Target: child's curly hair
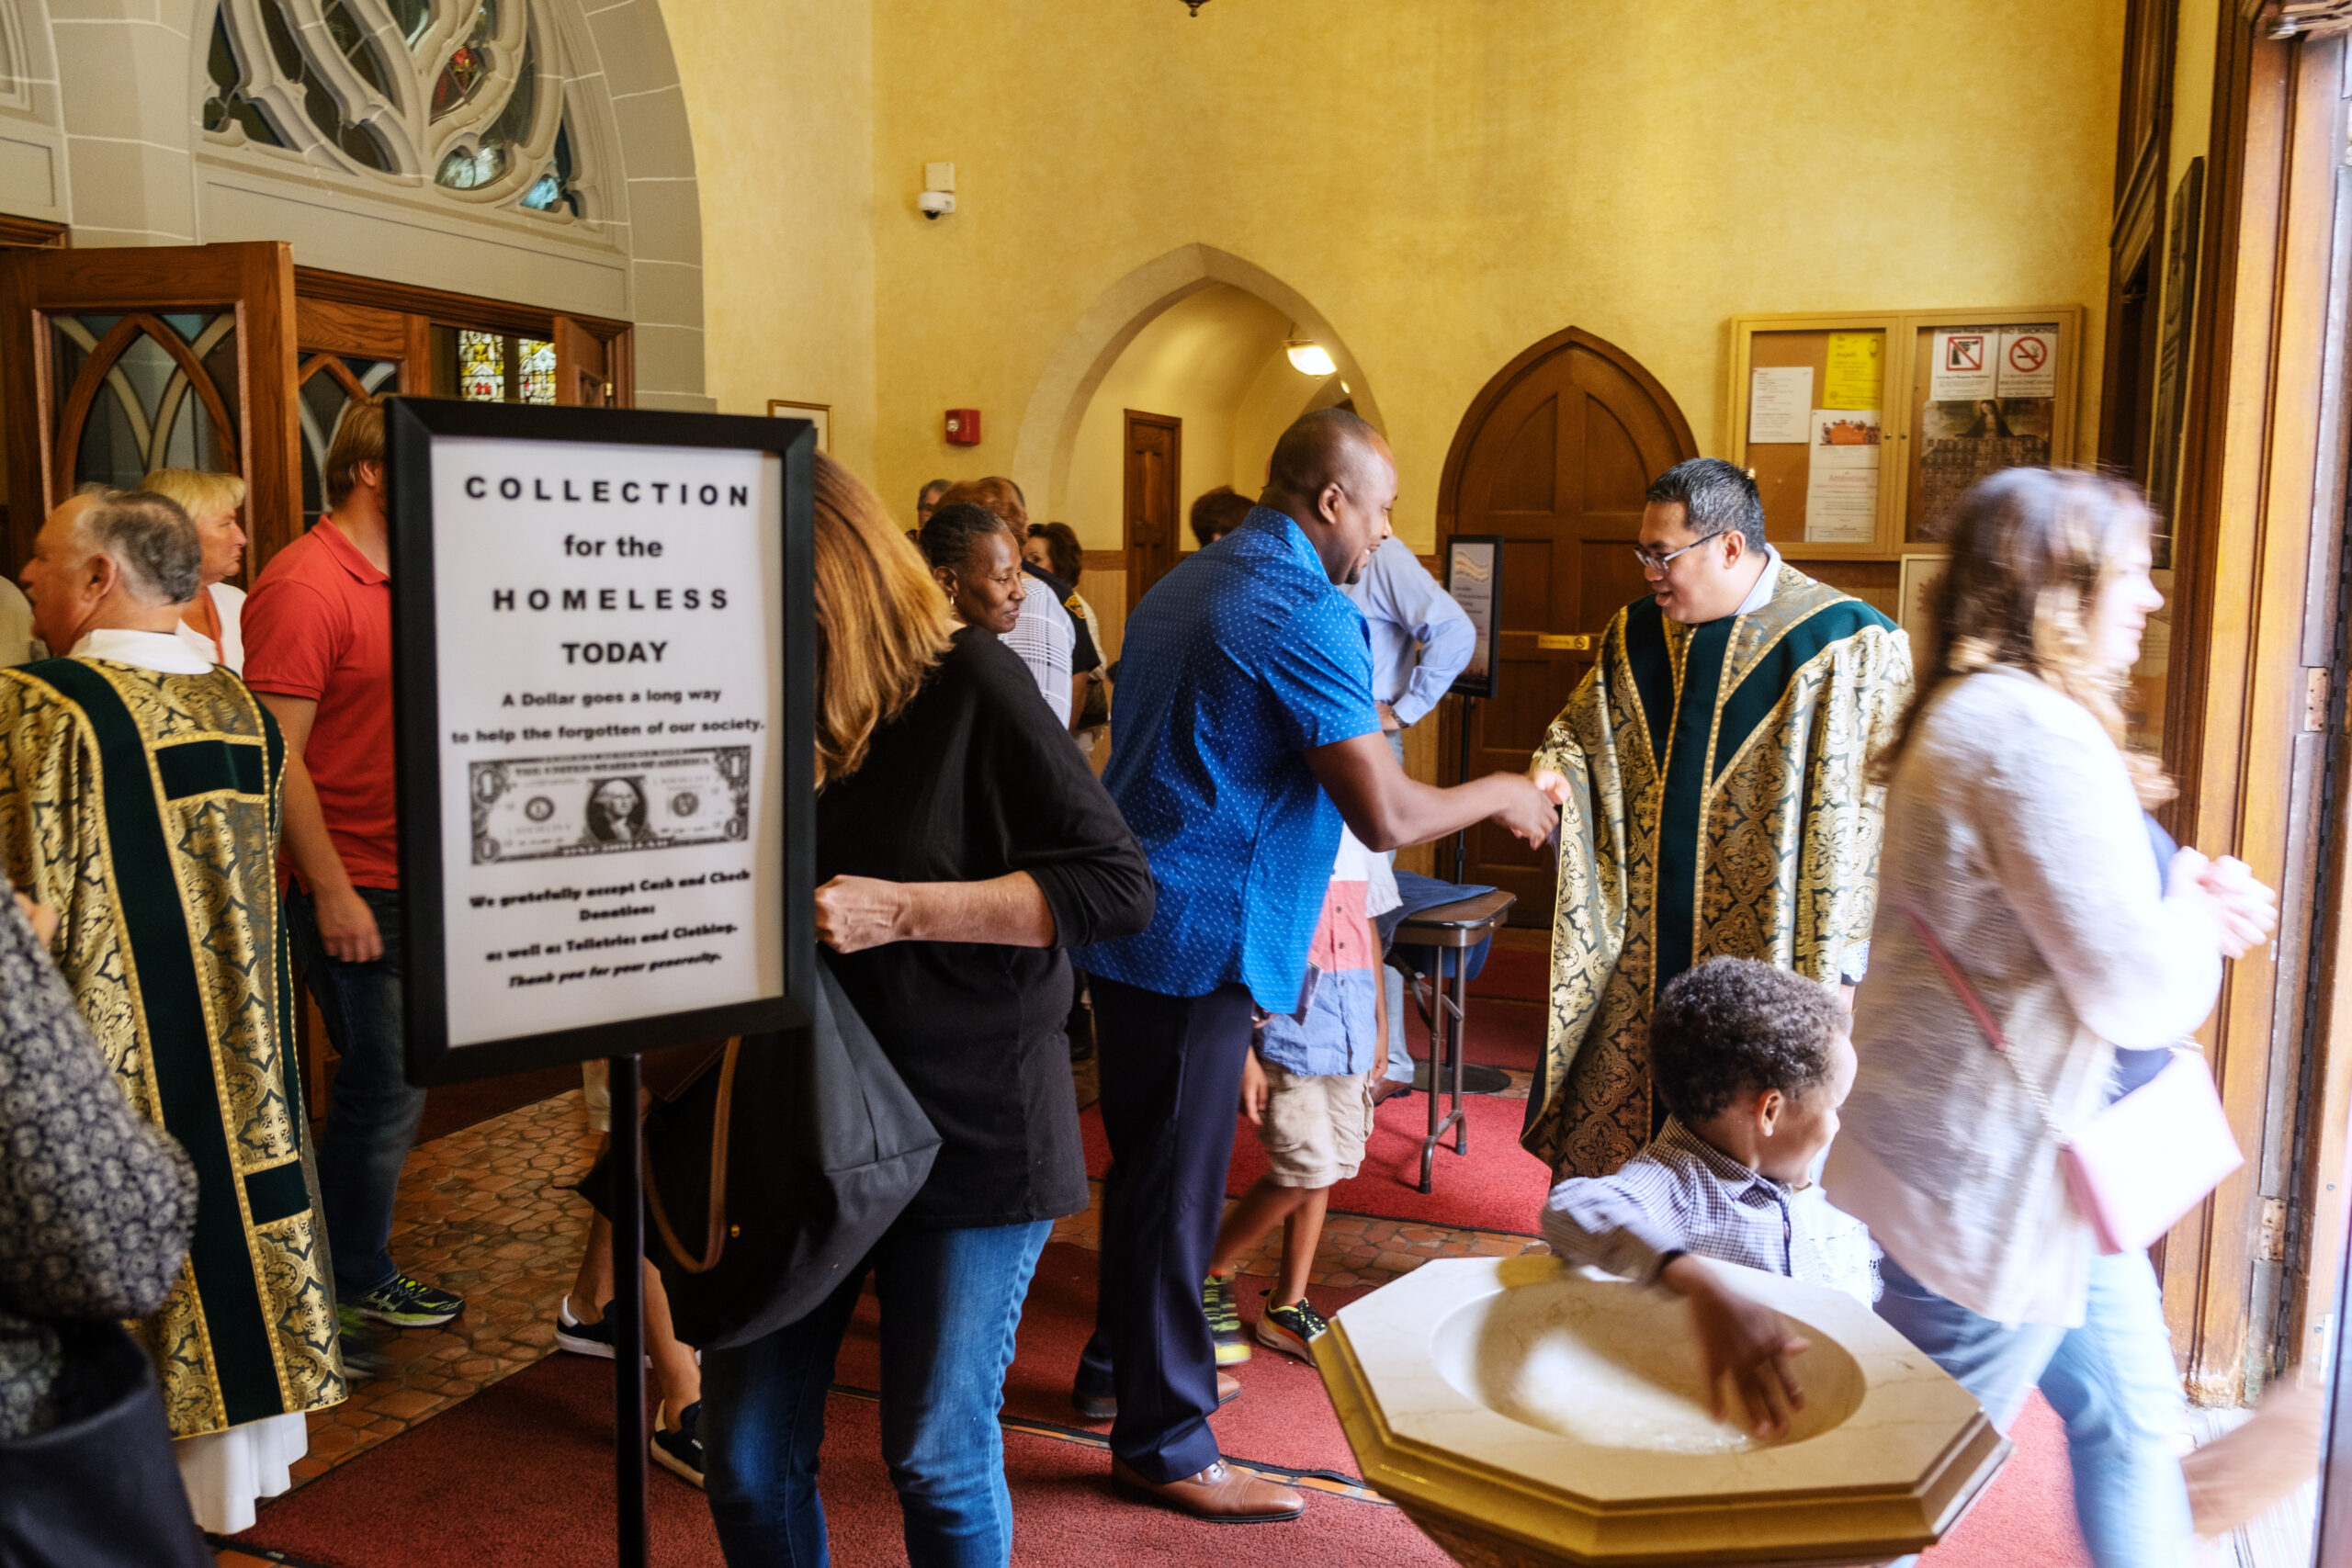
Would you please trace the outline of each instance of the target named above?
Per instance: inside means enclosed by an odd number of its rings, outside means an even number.
[[[1686,1124],[1707,1120],[1733,1105],[1743,1096],[1772,1089],[1795,1100],[1826,1079],[1832,1068],[1831,1043],[1848,1027],[1844,1010],[1826,987],[1767,962],[1719,955],[1676,977],[1661,995],[1651,1022],[1650,1055],[1654,1084],[1668,1109]]]

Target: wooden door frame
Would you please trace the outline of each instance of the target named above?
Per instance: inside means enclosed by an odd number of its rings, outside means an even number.
[[[2278,1337],[2287,1361],[2303,1359],[2334,1307],[2334,1272],[2344,1239],[2345,1195],[2322,1176],[2343,1169],[2343,1131],[2352,1065],[2352,967],[2343,952],[2344,740],[2334,591],[2343,535],[2346,272],[2352,243],[2345,230],[2343,38],[2273,39],[2277,0],[2231,0],[2218,21],[2213,116],[2179,499],[2177,561],[2184,569],[2166,707],[2166,753],[2183,790],[2171,813],[2176,834],[2210,854],[2236,853],[2283,893],[2279,942],[2229,966],[2207,1042],[2224,1102],[2249,1162],[2166,1239],[2164,1299],[2192,1398],[2209,1404],[2235,1404],[2267,1374]],[[2320,781],[2312,761],[2333,750],[2338,773],[2335,866],[2313,864]],[[2284,1265],[2283,1303],[2264,1283],[2270,1265]],[[2309,1097],[2308,1138],[2297,1148],[2298,1101]]]
[[[391,282],[311,267],[294,268],[295,292],[300,299],[364,307],[401,313],[413,322],[401,385],[403,395],[427,395],[430,390],[430,327],[453,324],[469,329],[500,331],[558,344],[560,359],[566,327],[586,333],[605,346],[606,380],[613,386],[613,407],[635,407],[633,331],[631,323],[616,320],[555,311],[505,300]],[[559,365],[559,389],[565,388],[564,366]]]
[[[38,322],[55,313],[147,311],[234,305],[242,366],[235,418],[240,470],[248,486],[247,521],[256,543],[279,518],[300,512],[300,434],[293,398],[296,329],[291,248],[286,242],[247,242],[198,246],[68,250],[77,276],[70,289],[46,288],[38,275],[54,253],[42,247],[0,251],[0,310],[10,322]],[[50,439],[55,395],[51,344],[37,325],[29,333],[31,354],[9,355],[5,367],[6,406],[18,412],[7,427],[10,560],[22,562],[46,513],[65,497]],[[274,409],[255,392],[256,368],[273,366],[285,391]]]

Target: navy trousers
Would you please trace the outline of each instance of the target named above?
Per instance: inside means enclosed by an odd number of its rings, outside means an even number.
[[[1215,1349],[1200,1297],[1222,1215],[1243,1066],[1252,1030],[1252,1001],[1245,987],[1231,984],[1197,998],[1171,998],[1096,976],[1090,978],[1096,1013],[1102,1118],[1113,1159],[1104,1185],[1097,1327],[1080,1362],[1077,1387],[1088,1394],[1115,1393],[1119,1411],[1110,1437],[1113,1453],[1148,1481],[1172,1481],[1196,1474],[1220,1458],[1208,1418],[1217,1404]]]

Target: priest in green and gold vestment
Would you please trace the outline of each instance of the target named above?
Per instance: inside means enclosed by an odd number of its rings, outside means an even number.
[[[56,958],[126,1096],[183,1145],[198,1173],[198,1216],[188,1258],[163,1309],[134,1328],[153,1359],[198,1521],[216,1530],[247,1528],[254,1494],[284,1489],[284,1466],[306,1450],[303,1414],[344,1398],[334,1303],[294,1050],[289,974],[276,879],[284,755],[277,727],[241,681],[174,634],[198,579],[199,542],[184,513],[158,495],[108,492],[74,498],[49,515],[22,575],[43,640],[72,654],[0,671],[0,868],[17,886],[61,913]]]
[[[1669,469],[1647,491],[1639,553],[1654,593],[1615,615],[1593,667],[1551,727],[1532,765],[1561,773],[1570,786],[1559,839],[1547,1043],[1530,1098],[1521,1142],[1563,1177],[1608,1175],[1645,1145],[1656,1130],[1646,1041],[1654,999],[1663,986],[1702,960],[1721,953],[1770,961],[1826,985],[1860,980],[1874,909],[1882,793],[1868,782],[1868,760],[1903,712],[1912,682],[1906,637],[1882,612],[1798,572],[1766,544],[1762,505],[1752,478],[1722,459],[1695,458]]]

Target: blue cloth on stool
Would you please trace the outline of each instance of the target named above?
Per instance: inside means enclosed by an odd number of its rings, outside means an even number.
[[[1453,949],[1415,944],[1396,945],[1393,935],[1403,921],[1419,912],[1495,891],[1489,885],[1455,885],[1400,870],[1394,873],[1402,902],[1396,909],[1375,917],[1375,923],[1389,953],[1419,974],[1451,977],[1457,954],[1465,966],[1465,978],[1474,980],[1481,972],[1493,939],[1490,934],[1467,949]]]

